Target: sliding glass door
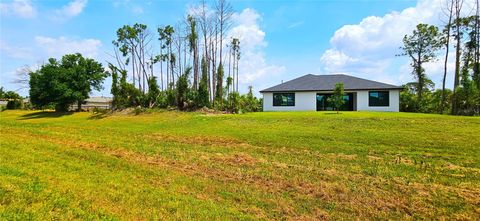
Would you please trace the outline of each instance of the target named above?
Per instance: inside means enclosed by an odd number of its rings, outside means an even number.
[[[329,99],[332,95],[331,93],[327,94],[321,93],[317,93],[316,97],[317,107],[317,111],[331,111],[335,110],[333,103],[329,101]],[[353,93],[348,93],[343,96],[345,103],[340,107],[340,111],[353,111],[354,109],[354,97]]]

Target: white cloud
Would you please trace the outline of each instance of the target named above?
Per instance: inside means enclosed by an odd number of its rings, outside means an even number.
[[[94,39],[84,39],[78,40],[70,39],[65,37],[53,38],[41,36],[36,36],[35,39],[37,46],[45,50],[48,57],[60,57],[65,54],[76,53],[80,53],[85,56],[93,58],[97,57],[100,48],[102,44],[100,40]]]
[[[10,15],[17,16],[23,18],[32,18],[36,17],[37,13],[36,9],[35,8],[29,0],[14,0],[13,2],[9,3],[0,3],[0,11],[2,15]]]
[[[242,12],[233,14],[232,19],[233,23],[232,28],[227,35],[229,40],[234,37],[240,39],[240,45],[241,57],[239,65],[239,73],[240,83],[243,87],[239,87],[242,91],[246,90],[247,86],[256,83],[260,78],[264,78],[275,75],[281,74],[285,71],[285,67],[271,64],[268,64],[265,57],[264,50],[268,44],[265,39],[265,32],[261,29],[259,24],[262,20],[261,15],[254,10],[246,7]]]
[[[58,20],[65,20],[78,15],[83,11],[87,4],[88,0],[73,0],[73,1],[62,7],[62,8],[55,11],[55,19]]]
[[[29,59],[33,58],[33,53],[31,49],[27,47],[23,47],[13,46],[3,41],[0,41],[0,48],[1,54],[11,58],[20,59]]]
[[[378,80],[385,79],[390,82],[397,83],[404,83],[414,79],[406,77],[410,74],[408,66],[408,59],[394,56],[400,52],[399,48],[402,44],[403,35],[410,34],[418,23],[426,23],[441,26],[443,17],[442,7],[444,7],[445,0],[419,0],[415,7],[407,8],[400,12],[391,12],[381,17],[371,16],[364,18],[359,24],[351,25],[346,25],[337,30],[330,40],[331,48],[325,51],[321,57],[320,61],[323,67],[323,71],[331,73],[340,72]],[[439,85],[439,81],[443,76],[443,67],[442,62],[438,61],[426,65],[427,74]],[[469,5],[468,1],[465,5]]]

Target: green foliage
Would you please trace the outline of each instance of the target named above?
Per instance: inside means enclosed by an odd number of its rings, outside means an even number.
[[[202,57],[201,64],[201,77],[200,79],[198,92],[196,102],[196,106],[200,108],[205,107],[210,107],[210,101],[208,87],[208,76],[207,63],[204,57]]]
[[[418,82],[411,82],[404,85],[404,89],[400,93],[400,111],[405,112],[410,112],[433,113],[438,113],[442,114],[442,91],[441,89],[434,90],[434,86],[433,82],[429,81],[424,86],[423,91],[424,95],[421,101],[418,100],[417,90],[418,88]],[[446,98],[443,107],[448,107],[451,105],[452,95],[452,91],[446,88],[445,92]],[[449,113],[449,109],[444,109],[443,113]]]
[[[344,84],[342,83],[336,83],[333,92],[332,96],[328,99],[329,102],[333,102],[332,103],[334,107],[338,114],[340,108],[345,102],[343,98],[344,94],[345,96],[344,89]]]
[[[239,93],[237,92],[232,92],[230,93],[229,93],[227,98],[226,107],[225,107],[228,112],[233,113],[239,113],[240,109],[240,102],[241,98]]]
[[[23,107],[23,98],[17,93],[13,91],[4,91],[3,87],[1,87],[0,90],[0,99],[5,100],[7,100],[7,103],[5,107],[3,108],[8,109],[22,109]]]
[[[413,69],[412,74],[416,78],[418,82],[417,87],[417,92],[418,100],[421,102],[424,90],[424,86],[429,80],[426,74],[423,66],[424,64],[435,60],[436,58],[437,51],[443,46],[443,42],[441,38],[441,34],[439,33],[438,28],[432,25],[422,24],[418,24],[416,28],[411,35],[405,35],[403,39],[403,45],[400,49],[404,52],[399,56],[407,56],[412,59],[411,64]]]
[[[217,82],[216,89],[215,100],[219,101],[218,102],[218,103],[222,103],[223,101],[223,88],[222,84],[223,84],[224,71],[223,64],[220,63],[220,64],[217,69]]]
[[[6,109],[11,109],[9,110],[16,109],[22,109],[23,107],[23,103],[22,99],[12,99],[7,102]]]
[[[22,99],[22,98],[19,94],[14,91],[8,91],[4,92],[3,89],[4,88],[1,88],[0,95],[0,99]]]
[[[249,90],[247,94],[246,95],[242,95],[240,101],[240,110],[243,112],[257,112],[262,110],[262,101],[256,98],[253,94],[253,87],[251,86],[248,87]]]
[[[111,92],[113,96],[113,109],[123,109],[129,107],[135,107],[144,104],[145,99],[141,91],[132,84],[128,83],[126,79],[127,77],[127,72],[124,70],[120,70],[114,66],[110,64],[109,67],[111,73],[112,79],[112,85]],[[118,73],[122,74],[119,79]]]
[[[168,87],[167,86],[166,95],[166,99],[168,106],[172,106],[172,107],[176,106],[176,103],[177,91],[173,89],[173,83],[170,83]]]
[[[196,22],[195,18],[191,15],[188,15],[187,20],[189,24],[190,30],[187,36],[189,45],[189,49],[191,53],[194,49],[195,49],[197,40],[198,40],[198,35],[196,29]]]
[[[80,53],[75,54],[64,55],[60,61],[50,58],[48,63],[44,65],[37,71],[30,73],[30,97],[32,104],[39,108],[43,108],[49,105],[55,105],[56,111],[67,111],[69,106],[77,101],[79,110],[82,101],[88,98],[92,89],[99,90],[102,88],[102,83],[108,75],[104,70],[101,64],[90,58],[84,58]]]
[[[146,25],[142,24],[135,23],[133,26],[127,25],[125,25],[117,30],[117,40],[116,40],[112,42],[116,47],[118,47],[123,56],[127,56],[128,54],[132,52],[132,48],[139,42],[136,42],[138,38],[139,33],[145,32],[147,27]],[[128,65],[129,61],[128,59],[126,63]]]
[[[187,99],[187,95],[189,92],[189,85],[188,78],[190,74],[191,70],[191,67],[188,67],[185,71],[178,79],[176,84],[177,96],[177,105],[180,110],[185,110],[188,106]]]
[[[150,107],[151,108],[158,105],[158,99],[160,95],[160,91],[159,87],[157,83],[157,80],[155,76],[152,76],[148,78],[148,92],[145,96],[144,106],[146,107]]]
[[[458,103],[457,106],[458,109],[456,114],[463,115],[480,115],[480,90],[477,86],[476,83],[471,80],[467,79],[464,79],[461,87],[457,88],[456,94]]]

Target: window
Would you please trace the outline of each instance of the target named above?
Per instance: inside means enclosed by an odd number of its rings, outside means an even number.
[[[274,93],[273,96],[273,106],[295,106],[295,93]]]
[[[369,106],[389,106],[389,92],[387,91],[370,91],[369,94]]]

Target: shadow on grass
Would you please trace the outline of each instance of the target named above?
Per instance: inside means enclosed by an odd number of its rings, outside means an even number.
[[[339,115],[343,113],[341,113],[323,113],[326,115]]]
[[[58,112],[48,111],[44,111],[42,112],[37,112],[23,115],[19,117],[21,121],[22,120],[34,119],[45,118],[56,118],[73,114],[73,112]]]
[[[107,113],[95,113],[89,117],[88,116],[88,120],[97,120],[105,118],[110,115]]]

